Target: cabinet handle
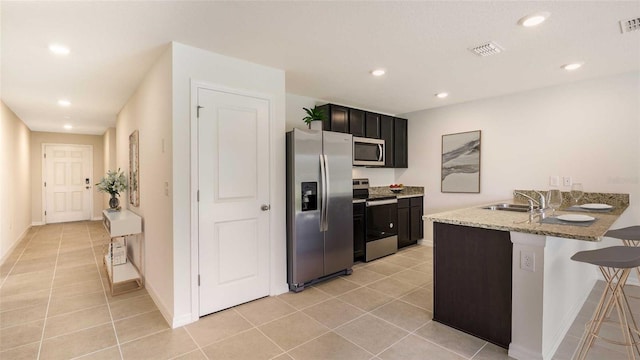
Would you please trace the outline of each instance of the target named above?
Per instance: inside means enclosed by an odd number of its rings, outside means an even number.
[[[270,205],[263,204],[261,207],[262,212],[263,211],[267,211],[270,210]]]

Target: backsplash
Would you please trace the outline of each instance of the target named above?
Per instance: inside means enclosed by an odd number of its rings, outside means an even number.
[[[369,188],[370,194],[381,195],[395,195],[400,197],[403,196],[424,196],[424,187],[414,186],[404,186],[403,190],[396,193],[392,192],[388,186],[374,186]]]
[[[629,194],[615,193],[594,193],[585,192],[583,196],[579,199],[579,204],[586,204],[591,203],[606,204],[614,206],[616,208],[625,208],[629,206]],[[569,191],[566,192],[562,192],[562,204],[561,209],[575,205]],[[521,192],[536,199],[539,197],[533,190],[514,190],[520,192]],[[519,195],[514,195],[514,201],[517,202],[527,203],[527,199]],[[546,191],[539,191],[546,196]]]

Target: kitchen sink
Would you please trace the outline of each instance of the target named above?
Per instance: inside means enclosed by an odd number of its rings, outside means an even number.
[[[483,207],[482,208],[482,209],[493,210],[493,211],[498,210],[503,211],[524,212],[528,212],[529,210],[529,205],[523,204],[519,204],[499,203],[501,204],[496,204]],[[533,208],[537,209],[537,206]]]

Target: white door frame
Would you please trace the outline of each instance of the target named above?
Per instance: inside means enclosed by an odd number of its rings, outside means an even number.
[[[89,151],[89,165],[91,177],[90,178],[92,183],[95,180],[94,177],[95,176],[93,168],[93,145],[73,144],[49,143],[42,143],[41,148],[41,172],[41,193],[42,202],[41,209],[42,223],[47,225],[46,217],[45,213],[47,204],[45,181],[46,175],[46,170],[45,150],[47,146],[69,146],[81,148],[85,149]],[[89,207],[90,213],[89,220],[93,220],[94,215],[93,210],[93,191],[92,189],[89,199]],[[94,184],[89,184],[93,190]]]
[[[270,171],[269,178],[270,184],[269,195],[273,203],[272,195],[273,163],[272,145],[273,140],[272,133],[272,123],[275,118],[274,102],[274,97],[265,93],[254,92],[227,87],[203,81],[193,80],[192,78],[191,82],[190,143],[190,172],[191,184],[190,193],[191,215],[191,307],[191,321],[194,322],[198,320],[200,311],[198,278],[199,272],[199,238],[198,227],[199,223],[198,192],[199,187],[198,178],[199,171],[198,162],[198,128],[197,123],[198,89],[200,88],[243,96],[258,98],[268,101],[269,105],[269,167]],[[272,278],[273,268],[272,260],[273,246],[274,239],[271,229],[273,226],[273,216],[271,216],[269,224],[270,228],[269,235],[269,257],[268,261],[269,265],[269,293],[273,294],[274,290],[274,286]]]

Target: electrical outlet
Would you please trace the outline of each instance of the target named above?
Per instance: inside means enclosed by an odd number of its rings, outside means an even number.
[[[522,251],[521,249],[520,256],[520,267],[521,269],[526,271],[535,272],[535,254],[534,252],[526,251]]]
[[[570,176],[564,176],[563,179],[563,186],[568,187],[572,185],[572,180]]]
[[[557,176],[550,176],[549,179],[549,185],[554,187],[558,187],[559,185],[560,179],[559,181],[559,176],[555,175]]]

